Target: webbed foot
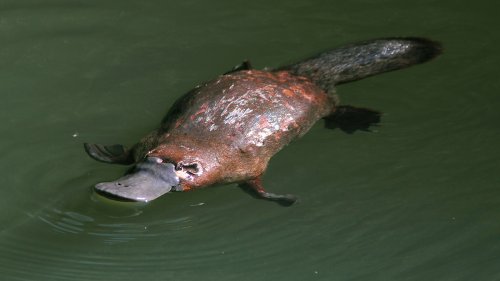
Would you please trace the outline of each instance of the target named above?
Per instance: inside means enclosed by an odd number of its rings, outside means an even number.
[[[126,165],[133,164],[134,162],[131,156],[130,150],[125,149],[124,145],[108,145],[94,144],[84,143],[85,150],[90,157],[98,161],[107,163],[122,164]]]
[[[333,129],[338,128],[347,133],[351,134],[358,130],[365,131],[370,131],[370,127],[377,126],[381,119],[381,113],[375,110],[364,108],[355,107],[346,105],[335,107],[337,108],[334,113],[324,118],[326,122],[325,123],[326,128]]]
[[[274,201],[283,206],[290,206],[298,201],[298,197],[294,195],[290,194],[276,194],[268,192],[263,188],[262,182],[260,177],[257,178],[240,184],[240,185],[244,190],[250,193],[254,196],[258,198],[267,200]]]
[[[231,73],[243,70],[251,70],[252,68],[250,61],[246,60],[243,61],[243,62],[235,66],[229,71],[225,72],[224,75],[231,74]]]

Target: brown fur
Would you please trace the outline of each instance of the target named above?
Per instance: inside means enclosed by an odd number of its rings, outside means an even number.
[[[224,75],[193,90],[174,107],[164,120],[160,128],[141,141],[136,147],[136,162],[148,156],[162,158],[166,162],[191,164],[196,163],[199,167],[198,175],[193,175],[192,180],[184,180],[181,184],[184,190],[202,187],[219,183],[242,182],[257,178],[263,174],[271,157],[292,140],[306,133],[316,121],[332,113],[335,107],[335,99],[316,86],[306,78],[292,75],[287,72],[269,72],[253,70],[247,70]]]
[[[410,37],[377,39],[349,45],[324,52],[305,60],[270,71],[249,70],[250,64],[247,60],[219,77],[195,88],[178,100],[163,120],[159,128],[144,138],[131,150],[126,151],[121,145],[104,146],[97,144],[85,144],[85,148],[91,157],[102,162],[128,164],[148,162],[165,163],[159,166],[174,174],[166,176],[161,189],[189,190],[220,183],[241,183],[259,197],[290,204],[297,200],[296,196],[268,193],[263,187],[261,178],[272,156],[293,140],[303,135],[321,118],[326,118],[327,128],[338,128],[349,133],[359,130],[367,130],[380,121],[380,113],[370,109],[347,106],[338,106],[335,91],[336,85],[425,62],[439,55],[443,49],[439,43],[427,39]],[[136,190],[132,190],[135,198],[143,198],[136,195]],[[103,191],[109,185],[101,185]],[[181,186],[177,189],[178,180]],[[154,191],[151,199],[156,196]]]

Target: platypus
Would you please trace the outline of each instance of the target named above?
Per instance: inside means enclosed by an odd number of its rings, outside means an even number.
[[[327,51],[298,62],[272,69],[257,70],[252,68],[250,62],[245,61],[211,81],[203,83],[179,98],[164,117],[159,127],[129,149],[121,145],[84,144],[85,149],[91,157],[101,162],[134,165],[123,177],[115,181],[100,183],[94,186],[97,192],[117,199],[148,202],[170,191],[187,191],[219,184],[237,183],[254,193],[256,197],[276,201],[284,205],[290,205],[297,201],[297,196],[289,194],[277,194],[266,191],[261,179],[272,156],[293,140],[304,135],[319,119],[325,119],[327,127],[340,129],[349,133],[359,130],[369,130],[370,126],[379,122],[381,114],[375,110],[339,104],[335,89],[337,85],[428,61],[441,53],[441,43],[422,38],[384,38],[360,42]]]

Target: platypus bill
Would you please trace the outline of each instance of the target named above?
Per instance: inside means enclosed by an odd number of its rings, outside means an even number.
[[[171,191],[186,191],[216,184],[237,183],[260,198],[276,201],[284,205],[291,205],[298,200],[296,196],[288,194],[281,195],[267,192],[263,186],[261,179],[271,157],[294,139],[303,135],[320,119],[325,119],[327,128],[338,128],[348,133],[358,130],[369,130],[370,126],[379,122],[381,114],[374,110],[344,105],[339,105],[335,90],[336,85],[425,62],[441,54],[441,44],[422,38],[386,38],[361,42],[334,49],[296,63],[271,70],[253,70],[247,60],[220,76],[193,89],[176,101],[161,123],[159,128],[148,135],[130,149],[120,145],[85,144],[85,149],[92,158],[102,162],[130,165],[135,164],[124,177],[112,182],[99,183],[94,187],[97,192],[116,199],[149,202]]]

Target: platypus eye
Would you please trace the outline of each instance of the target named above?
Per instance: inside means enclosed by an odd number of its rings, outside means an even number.
[[[191,163],[179,162],[176,167],[176,170],[181,170],[186,172],[192,175],[199,175],[201,172],[200,164],[195,162],[193,163]]]

